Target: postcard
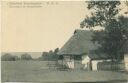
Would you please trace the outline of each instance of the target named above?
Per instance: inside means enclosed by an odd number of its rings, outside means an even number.
[[[1,3],[1,64],[1,82],[4,83],[8,82],[13,83],[29,82],[36,83],[34,82],[49,83],[93,83],[128,83],[128,1],[122,1],[118,0],[112,1],[94,1],[96,0],[90,1],[58,1],[24,0],[2,0]]]

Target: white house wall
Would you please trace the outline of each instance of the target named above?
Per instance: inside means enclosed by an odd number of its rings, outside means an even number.
[[[125,54],[124,56],[125,68],[128,72],[128,54]]]
[[[96,61],[92,61],[92,70],[96,71],[97,69],[98,71],[97,66],[98,63],[104,61],[102,60],[94,60]]]
[[[82,57],[82,64],[84,65],[84,69],[85,69],[89,66],[87,64],[90,60],[90,58],[86,55]]]
[[[87,64],[90,60],[91,59],[87,56],[83,56],[85,57],[82,57],[82,64]]]

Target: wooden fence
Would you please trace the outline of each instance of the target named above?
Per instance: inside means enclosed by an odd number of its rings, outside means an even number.
[[[97,69],[100,70],[104,70],[117,71],[123,71],[125,69],[125,65],[124,62],[109,62],[105,61],[103,62],[99,62],[97,65]]]

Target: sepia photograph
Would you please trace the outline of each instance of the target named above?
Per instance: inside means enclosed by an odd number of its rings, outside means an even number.
[[[24,83],[28,82],[33,83],[90,83],[128,83],[128,1],[126,0],[123,1],[119,0],[104,0],[100,1],[98,0],[76,1],[70,0],[72,1],[48,1],[42,0],[44,1],[38,0],[39,1],[31,0],[2,0],[1,3],[1,51],[1,83]]]

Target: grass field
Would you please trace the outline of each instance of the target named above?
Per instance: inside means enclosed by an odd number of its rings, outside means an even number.
[[[119,72],[103,71],[89,71],[81,70],[65,71],[49,70],[46,64],[47,64],[47,61],[2,61],[1,63],[2,73],[1,71],[2,77],[2,81],[5,82],[98,82],[115,81],[113,80],[118,81],[124,81],[128,80],[128,74]],[[115,83],[117,83],[116,81]]]

